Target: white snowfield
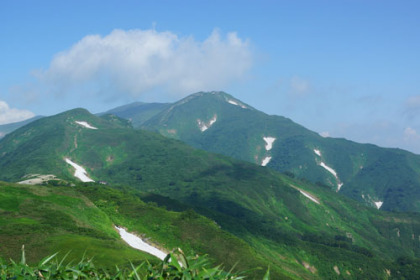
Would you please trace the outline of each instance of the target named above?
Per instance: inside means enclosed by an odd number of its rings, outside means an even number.
[[[335,170],[328,166],[323,162],[322,161],[319,165],[326,169],[328,171],[332,174],[333,174],[336,179],[338,183],[337,184],[337,192],[340,191],[340,190],[343,185],[343,184],[338,177],[337,172]],[[314,153],[320,157],[322,156],[321,151],[318,149],[313,149]]]
[[[320,165],[321,166],[332,174],[336,179],[338,181],[338,185],[337,192],[340,191],[340,190],[343,185],[340,180],[338,176],[336,171],[330,167],[328,166],[323,162],[321,162]]]
[[[320,201],[312,195],[291,184],[289,185],[297,190],[299,190],[300,193],[312,201],[318,204],[320,204]]]
[[[35,185],[41,184],[45,182],[47,182],[51,180],[58,180],[56,176],[51,174],[47,175],[35,174],[32,174],[25,176],[25,178],[32,177],[29,179],[18,182],[18,184]]]
[[[312,201],[318,204],[320,204],[320,202],[315,198],[309,194],[301,190],[299,190],[301,194],[302,194],[306,197],[310,199]]]
[[[330,167],[328,166],[323,162],[321,162],[320,165],[332,174],[334,175],[334,177],[338,178],[337,175],[336,171]]]
[[[261,166],[266,166],[270,161],[272,157],[269,156],[265,157],[262,161]]]
[[[233,100],[227,100],[228,102],[229,103],[236,106],[240,106],[241,108],[245,109],[248,108],[244,105],[240,104],[237,102]]]
[[[376,204],[377,209],[380,209],[383,203],[382,201],[377,201],[379,202],[374,202],[375,206]]]
[[[217,115],[214,115],[212,119],[207,123],[206,123],[203,121],[199,119],[197,119],[197,121],[199,128],[201,131],[202,132],[203,132],[210,128],[217,120]]]
[[[86,128],[91,129],[99,129],[95,127],[90,125],[90,124],[84,121],[76,121],[74,122]]]
[[[367,202],[370,203],[374,202],[372,203],[377,207],[375,208],[380,209],[383,204],[383,201],[375,201],[374,198],[373,200],[369,194],[366,195],[362,193],[361,195],[362,199],[363,199]]]
[[[148,244],[142,240],[142,239],[135,235],[126,231],[124,228],[118,227],[114,227],[117,229],[122,239],[130,246],[134,248],[148,253],[155,256],[160,259],[163,260],[167,255],[168,254],[164,252],[159,249]]]
[[[69,164],[73,166],[76,170],[74,174],[74,176],[78,178],[83,182],[93,182],[95,181],[87,176],[87,171],[81,166],[75,163],[68,158],[65,158],[65,161]]]
[[[272,149],[273,144],[276,139],[277,138],[271,137],[263,137],[263,139],[266,143],[265,149],[268,151]]]

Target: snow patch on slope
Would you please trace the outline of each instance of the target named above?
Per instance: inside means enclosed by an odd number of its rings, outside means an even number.
[[[375,206],[376,204],[377,209],[380,209],[383,203],[382,201],[377,201],[379,202],[374,202]]]
[[[228,99],[227,102],[231,104],[237,106],[239,106],[244,109],[248,108],[246,106],[235,101],[230,99]]]
[[[261,166],[265,166],[269,163],[272,158],[273,157],[268,156],[266,157],[262,160]]]
[[[31,178],[29,179],[18,182],[18,184],[33,185],[38,185],[51,180],[58,180],[56,176],[51,174],[47,175],[35,174],[29,174],[31,175],[26,175],[25,178]]]
[[[332,168],[328,166],[323,162],[321,161],[319,165],[321,166],[329,172],[336,178],[337,182],[337,192],[340,191],[340,190],[343,185],[343,184],[340,180],[338,176],[336,171]],[[320,150],[318,149],[313,149],[314,152],[317,156],[322,157],[322,154]]]
[[[379,209],[382,207],[383,203],[383,201],[380,201],[379,198],[375,197],[377,198],[373,198],[368,194],[366,195],[362,193],[361,195],[362,199],[366,201],[368,204],[373,205],[371,204],[375,205],[376,208]]]
[[[90,125],[90,124],[84,121],[76,121],[74,122],[86,128],[91,129],[99,129],[95,127]]]
[[[317,149],[312,150],[315,151],[313,152],[319,156],[322,156],[321,151]]]
[[[122,239],[130,246],[138,250],[140,250],[148,253],[162,260],[167,256],[167,253],[166,253],[155,247],[143,241],[142,239],[135,235],[126,231],[124,228],[119,227],[115,227],[118,231]]]
[[[289,184],[291,187],[297,190],[303,195],[308,198],[312,201],[318,204],[320,204],[320,202],[317,198],[305,191],[304,191],[298,187],[294,185],[290,184]]]
[[[320,204],[320,202],[315,198],[309,194],[301,190],[299,190],[301,194],[302,194],[306,197],[310,199],[312,201],[318,204]]]
[[[273,137],[263,137],[263,139],[266,143],[265,149],[268,151],[272,149],[273,142],[277,139]]]
[[[332,174],[336,179],[338,183],[337,192],[340,191],[340,190],[343,185],[343,184],[340,180],[338,176],[336,171],[330,167],[328,166],[323,162],[321,162],[320,165],[322,167]]]
[[[93,182],[95,181],[87,176],[87,171],[81,166],[75,163],[68,158],[65,158],[65,161],[69,164],[73,166],[76,170],[74,174],[74,176],[78,178],[83,182]]]
[[[266,151],[270,151],[272,149],[274,141],[277,139],[273,137],[263,137],[263,141],[264,140],[266,144],[265,147]],[[264,158],[263,159],[261,163],[261,166],[265,166],[271,161],[272,157],[271,156],[267,156]],[[259,156],[256,156],[256,160],[258,157]]]
[[[215,114],[212,119],[208,122],[207,123],[199,119],[197,119],[198,126],[201,132],[203,132],[210,128],[217,120],[217,115]]]
[[[321,166],[332,174],[338,179],[338,178],[337,174],[335,170],[328,166],[323,162],[321,162],[320,165]]]

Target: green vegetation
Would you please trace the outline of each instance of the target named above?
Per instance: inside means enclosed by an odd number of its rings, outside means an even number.
[[[25,251],[22,247],[22,254],[20,263],[12,260],[9,264],[5,264],[0,261],[0,271],[1,279],[101,279],[105,280],[118,279],[122,280],[127,279],[139,280],[144,279],[161,279],[174,280],[178,279],[215,280],[237,280],[245,278],[232,272],[226,272],[220,266],[210,267],[210,263],[205,256],[186,257],[182,251],[178,249],[175,253],[170,253],[163,261],[153,265],[148,262],[143,262],[136,266],[132,264],[130,269],[121,269],[117,266],[113,271],[101,269],[96,267],[91,259],[83,259],[75,264],[69,263],[65,263],[66,256],[59,261],[54,254],[43,259],[35,266],[28,266],[26,263]],[[269,274],[268,270],[263,280],[269,280]]]
[[[32,186],[23,186],[4,183],[0,183],[0,196],[2,200],[0,207],[0,257],[16,259],[20,247],[24,243],[31,253],[27,258],[30,263],[38,261],[42,255],[46,255],[55,251],[71,251],[70,257],[79,258],[85,253],[89,256],[95,255],[99,264],[124,264],[128,258],[134,261],[144,259],[147,255],[129,248],[120,241],[117,233],[113,228],[113,223],[110,218],[85,197],[82,196],[73,189],[68,187]]]
[[[378,229],[385,235],[395,235],[389,237],[393,242],[387,242],[375,232],[376,228],[366,221],[350,237],[344,232],[340,235],[318,230],[312,226],[307,225],[307,233],[303,235],[274,225],[270,227],[265,223],[260,224],[273,231],[269,236],[265,231],[252,228],[252,224],[247,224],[253,216],[244,216],[236,221],[228,216],[210,212],[217,218],[216,223],[199,215],[194,211],[187,210],[190,206],[155,194],[141,193],[131,188],[118,189],[92,184],[83,184],[73,187],[41,186],[21,186],[2,183],[2,191],[3,203],[1,209],[3,218],[0,236],[1,242],[0,254],[5,258],[18,258],[15,254],[21,244],[25,244],[31,254],[28,258],[32,263],[38,262],[42,256],[58,251],[67,252],[71,250],[69,259],[78,259],[85,254],[89,257],[94,257],[99,267],[111,267],[115,264],[126,268],[128,259],[137,264],[146,257],[153,262],[153,258],[124,246],[113,229],[112,224],[124,225],[131,231],[140,232],[153,239],[156,244],[169,249],[179,247],[184,248],[188,255],[207,254],[216,263],[223,263],[225,267],[235,266],[239,271],[270,267],[273,279],[328,278],[334,279],[337,275],[333,268],[336,265],[340,271],[352,273],[352,278],[370,278],[374,275],[385,275],[386,270],[409,272],[407,268],[419,258],[408,257],[414,253],[404,252],[401,248],[410,248],[410,244],[391,244],[404,240],[409,242],[408,234],[402,226],[411,227],[416,226],[417,219],[401,214],[390,216],[378,211],[366,212],[360,206],[350,213],[348,209],[342,207],[342,202],[331,205],[330,211],[336,207],[344,213],[332,213],[331,221],[344,215],[355,223],[360,221],[350,216],[364,214],[378,219],[375,223],[383,227]],[[406,255],[408,265],[397,265],[389,255],[395,247],[394,256]],[[371,233],[372,240],[367,240],[365,245],[359,243],[359,234]],[[262,278],[263,270],[251,270],[250,274],[256,279]],[[157,206],[157,202],[167,208],[178,208],[179,212],[169,211]],[[401,238],[396,238],[395,226],[401,229]],[[289,215],[288,223],[298,222],[297,218]],[[235,233],[240,239],[222,230],[224,227]],[[385,243],[375,251],[372,246],[381,245],[381,241]],[[321,196],[321,201],[325,202],[328,197]],[[350,227],[346,226],[342,230],[351,231]],[[146,198],[149,202],[142,202],[141,197]],[[315,204],[308,201],[308,206]],[[335,259],[334,266],[330,261]],[[325,195],[331,195],[327,190]],[[419,248],[418,244],[412,248]],[[309,268],[306,272],[305,265]]]
[[[41,119],[17,130],[0,141],[0,179],[18,182],[27,174],[53,174],[62,180],[46,182],[41,186],[28,186],[0,182],[0,257],[15,259],[21,245],[25,244],[31,254],[28,258],[28,263],[38,263],[43,256],[57,252],[63,258],[63,252],[70,251],[69,258],[94,257],[97,266],[107,269],[115,265],[127,267],[130,261],[136,265],[147,259],[155,266],[157,259],[130,248],[122,242],[113,226],[120,225],[135,233],[144,235],[152,243],[169,251],[175,248],[183,248],[187,255],[207,255],[213,264],[222,264],[226,267],[235,267],[235,271],[249,271],[250,279],[261,279],[268,266],[273,279],[370,279],[374,278],[387,279],[389,275],[407,275],[409,268],[416,269],[420,253],[420,217],[418,213],[391,213],[365,206],[339,193],[331,192],[330,187],[322,183],[315,185],[289,172],[288,177],[268,168],[195,149],[180,142],[149,131],[133,130],[126,121],[107,115],[99,118],[79,108],[53,117]],[[83,166],[90,177],[101,183],[81,183],[73,175],[74,169],[63,160],[67,157]],[[81,127],[74,120],[83,120],[98,128],[94,130]],[[302,191],[318,198],[319,205],[303,195]],[[369,158],[359,157],[356,164],[369,163]]]
[[[245,109],[239,106],[234,105],[228,102],[233,101],[239,104],[244,104],[227,93],[200,92],[180,100],[142,124],[134,127],[154,131],[168,137],[178,139],[196,148],[221,154],[260,165],[266,156],[271,157],[268,167],[281,172],[288,172],[298,178],[304,178],[314,183],[319,182],[329,187],[332,191],[336,191],[340,182],[344,184],[340,191],[345,195],[375,208],[374,202],[383,201],[381,210],[392,211],[420,211],[420,156],[401,150],[380,148],[373,145],[360,144],[342,139],[325,138],[295,123],[289,119],[279,116],[270,116],[247,105]],[[198,121],[208,121],[217,115],[217,121],[207,130],[203,132],[199,130]],[[264,137],[272,137],[276,138],[271,151],[266,151]],[[339,180],[324,168],[319,165],[322,162],[337,172]],[[314,149],[321,151],[321,157],[315,154]],[[124,118],[124,112],[115,112]]]
[[[240,270],[251,270],[248,274],[260,278],[264,272],[257,267],[266,268],[271,264],[264,260],[245,242],[221,229],[212,221],[192,211],[174,212],[158,207],[153,203],[145,203],[139,199],[140,193],[132,189],[116,189],[94,184],[69,187],[47,185],[43,186],[24,186],[0,182],[0,196],[3,202],[0,206],[0,257],[17,259],[20,246],[24,243],[28,251],[27,262],[34,264],[47,254],[58,252],[58,256],[63,257],[64,252],[69,252],[68,260],[80,259],[83,255],[89,258],[94,257],[97,266],[103,268],[111,268],[116,265],[127,267],[129,262],[138,263],[146,259],[155,265],[157,260],[149,255],[131,248],[123,243],[113,225],[117,224],[126,227],[129,231],[142,233],[151,242],[165,250],[181,247],[188,255],[207,254],[212,263],[222,263],[226,267],[235,267],[235,271]]]
[[[340,192],[347,196],[375,208],[375,202],[383,202],[381,210],[389,211],[420,212],[420,156],[397,149],[385,149],[372,145],[360,144],[342,139],[324,138],[284,117],[267,115],[223,92],[199,92],[174,103],[133,103],[110,110],[101,119],[95,118],[81,109],[60,114],[62,122],[67,115],[67,125],[74,117],[83,118],[101,128],[109,127],[112,122],[113,127],[127,128],[131,125],[136,128],[150,130],[171,138],[180,140],[196,148],[221,154],[260,165],[266,156],[272,157],[267,166],[280,172],[286,172],[298,178],[328,186],[332,191],[336,191],[339,184],[343,184]],[[43,168],[35,167],[21,169],[22,165],[14,162],[13,159],[27,154],[32,159],[48,152],[48,145],[43,143],[44,138],[57,138],[57,143],[65,143],[61,148],[71,147],[72,141],[77,144],[77,137],[68,140],[67,136],[74,134],[61,131],[63,125],[58,123],[55,133],[47,135],[30,135],[34,132],[28,131],[18,139],[13,138],[14,143],[0,148],[1,153],[7,152],[0,159],[0,169],[12,164],[0,178],[11,182],[27,174],[36,173]],[[16,154],[12,152],[17,144],[29,138],[40,146],[36,151],[21,148],[22,154]],[[59,171],[55,168],[59,162],[55,161],[46,161],[39,164],[47,166],[49,171],[55,174]],[[263,138],[268,136],[276,138],[271,151],[266,151]],[[203,132],[199,129],[199,122],[207,123],[216,116],[217,121],[210,128]],[[337,172],[338,179],[330,172],[321,166],[322,162]],[[314,153],[315,148],[321,152],[320,157]],[[126,120],[124,121],[108,114],[114,114]],[[46,123],[39,123],[38,128]],[[13,129],[21,126],[12,125]],[[84,132],[78,127],[80,134]],[[61,149],[60,153],[67,154]],[[46,121],[51,124],[51,119]]]

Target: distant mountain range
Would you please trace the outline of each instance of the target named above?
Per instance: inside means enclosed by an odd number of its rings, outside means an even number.
[[[360,144],[343,139],[325,138],[284,117],[268,115],[223,92],[199,92],[172,104],[153,104],[137,103],[118,108],[108,112],[132,121],[133,127],[158,132],[164,136],[180,140],[194,147],[265,166],[290,175],[329,187],[333,191],[338,192],[371,206],[390,211],[420,211],[420,156],[403,150],[383,148],[369,144]]]
[[[170,107],[172,103],[152,103],[137,102],[122,106],[109,110],[104,114],[112,114],[122,118],[127,119],[132,123],[133,127],[139,128],[145,122],[152,117],[166,109]],[[98,114],[101,115],[103,114]]]
[[[217,262],[232,265],[238,260],[240,269],[251,269],[257,267],[270,267],[273,279],[333,279],[343,275],[350,279],[386,278],[389,273],[415,273],[418,267],[407,272],[397,257],[406,256],[405,262],[411,263],[420,256],[420,218],[418,213],[391,213],[364,206],[324,186],[298,180],[290,174],[284,175],[269,168],[192,148],[178,140],[171,139],[150,131],[133,129],[129,121],[107,114],[98,117],[83,109],[75,109],[57,115],[36,120],[10,133],[0,141],[0,180],[20,183],[0,183],[0,224],[5,226],[0,227],[0,256],[7,258],[19,245],[16,238],[43,252],[75,247],[80,253],[82,244],[91,244],[92,252],[103,252],[104,239],[109,241],[109,254],[121,246],[112,227],[115,223],[144,233],[155,242],[170,249],[176,246],[186,248],[192,253],[208,254]],[[156,114],[144,123],[152,124],[155,119],[166,120],[198,97],[216,98],[221,106],[225,94],[195,95]],[[192,111],[190,118],[194,122],[185,122],[185,132],[194,124],[199,135],[212,131],[223,119],[223,115],[208,114],[209,120],[202,115],[199,122]],[[273,152],[280,135],[263,134],[261,157]],[[226,104],[232,106],[231,115],[247,110],[256,114],[262,114],[235,99],[229,99]],[[113,262],[113,258],[100,255],[104,264]],[[258,279],[266,269],[253,272]],[[319,147],[321,155],[311,152],[320,157],[326,151]],[[182,129],[178,128],[174,134],[178,136]],[[26,186],[22,184],[38,184],[42,186]],[[123,251],[128,255],[139,257],[128,251]],[[294,127],[292,121],[284,120]]]
[[[7,134],[19,128],[20,127],[25,125],[29,123],[38,119],[42,118],[42,116],[36,116],[29,119],[23,121],[6,124],[0,125],[0,139],[6,135]]]
[[[129,121],[134,128],[157,132],[165,136],[179,140],[197,148],[265,166],[297,178],[308,180],[317,184],[327,186],[333,191],[339,192],[365,204],[387,211],[420,211],[420,156],[403,150],[384,148],[369,144],[360,144],[343,139],[325,138],[284,117],[268,115],[260,111],[224,92],[199,92],[174,103],[146,103],[138,102],[115,108],[99,115],[107,115],[112,114]],[[24,122],[0,126],[0,133],[6,134],[40,117],[38,117]]]

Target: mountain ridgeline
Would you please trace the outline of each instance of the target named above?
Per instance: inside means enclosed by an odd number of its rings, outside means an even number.
[[[107,114],[98,117],[83,109],[76,109],[32,122],[10,133],[0,141],[0,181],[33,183],[40,179],[43,186],[27,186],[8,183],[0,183],[0,225],[8,225],[0,227],[0,257],[8,258],[17,247],[16,237],[44,255],[78,245],[91,244],[106,265],[115,261],[106,253],[115,252],[122,246],[112,225],[117,224],[147,235],[152,241],[169,250],[175,247],[185,248],[190,253],[208,254],[216,262],[232,266],[237,260],[239,269],[265,268],[260,270],[253,270],[255,279],[260,279],[269,265],[272,279],[387,279],[389,275],[402,275],[406,277],[418,273],[420,252],[420,217],[418,213],[404,213],[381,211],[364,205],[341,194],[346,185],[339,168],[335,166],[323,141],[334,141],[322,138],[285,118],[268,116],[226,94],[218,93],[199,93],[143,118],[145,127],[161,126],[160,132],[181,139],[182,134],[199,143],[201,136],[215,129],[226,120],[234,133],[213,142],[226,142],[235,153],[240,150],[234,143],[248,147],[260,144],[259,164],[255,164],[194,148],[180,141],[145,130],[132,129],[130,121]],[[264,158],[268,166],[276,162],[277,145],[283,142],[280,127],[291,127],[287,135],[301,139],[303,134],[320,142],[297,141],[311,153],[302,155],[312,159],[321,176],[328,167],[337,171],[337,176],[344,184],[338,193],[323,185],[316,185],[259,165]],[[235,135],[237,127],[247,124],[257,130],[259,120],[267,117],[267,128],[282,123],[276,134],[263,130],[258,135],[242,130],[242,141],[228,139]],[[194,102],[203,102],[204,107],[197,106],[181,121],[170,123]],[[141,256],[125,248],[124,254],[138,260]],[[325,176],[333,184],[339,181],[335,176]],[[366,161],[357,163],[366,166],[370,158],[366,149]],[[391,150],[409,158],[409,153]],[[343,140],[335,140],[340,143],[349,144]]]
[[[265,166],[284,173],[322,185],[373,207],[391,211],[420,211],[420,156],[403,150],[383,148],[370,144],[360,144],[343,139],[325,138],[303,127],[284,117],[268,115],[253,108],[228,94],[221,92],[199,92],[174,103],[146,103],[138,102],[115,108],[106,112],[128,120],[134,128],[154,131],[168,137],[177,139],[197,148]],[[28,123],[35,119],[0,127],[0,137]]]
[[[391,211],[420,211],[420,156],[403,150],[384,148],[369,144],[360,144],[343,139],[326,138],[295,123],[291,120],[280,116],[267,115],[223,92],[199,92],[170,105],[163,104],[151,114],[148,110],[146,115],[143,110],[126,110],[114,111],[119,116],[138,120],[143,115],[142,122],[133,122],[133,127],[154,131],[171,138],[177,139],[197,148],[265,166],[278,171],[328,187],[332,190],[343,194],[373,207]],[[156,104],[151,108],[157,108]]]
[[[25,125],[38,119],[42,118],[42,116],[36,116],[29,119],[22,121],[6,124],[4,124],[0,125],[0,139],[6,135],[7,134]]]

